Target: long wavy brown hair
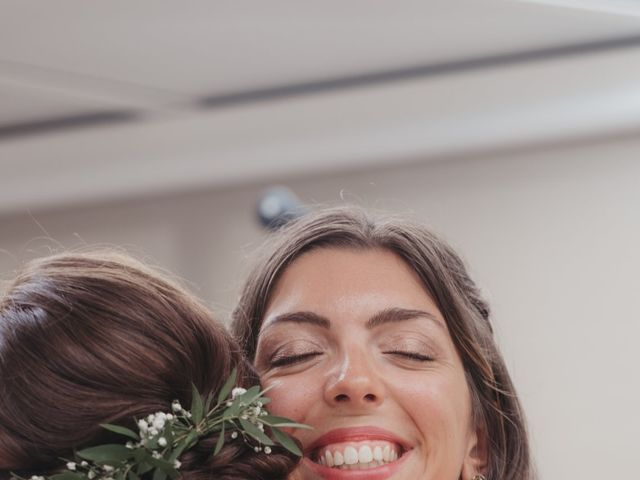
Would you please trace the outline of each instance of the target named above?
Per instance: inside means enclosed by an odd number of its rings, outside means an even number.
[[[485,433],[489,452],[486,476],[488,480],[534,480],[534,475],[524,414],[503,359],[494,340],[490,320],[490,309],[476,285],[470,277],[461,258],[443,241],[422,225],[403,218],[388,216],[375,216],[358,207],[325,208],[309,214],[285,227],[264,245],[255,266],[248,276],[233,316],[232,330],[251,360],[255,357],[258,335],[268,301],[279,278],[290,264],[303,253],[322,248],[386,249],[398,255],[416,272],[426,290],[436,303],[446,322],[454,343],[463,363],[472,400],[474,419],[480,431]]]
[[[196,298],[164,275],[128,257],[112,252],[62,254],[33,261],[14,279],[0,298],[0,478],[8,478],[12,471],[22,476],[55,474],[64,467],[63,458],[73,458],[73,449],[124,441],[99,426],[106,422],[135,428],[134,417],[141,418],[151,413],[168,410],[173,399],[178,399],[187,409],[191,401],[192,383],[204,394],[219,391],[234,367],[238,368],[240,385],[257,384],[257,379],[228,332]],[[180,458],[182,478],[190,480],[284,479],[297,462],[280,448],[269,455],[255,453],[242,442],[228,439],[223,450],[214,457],[215,436],[209,436]]]

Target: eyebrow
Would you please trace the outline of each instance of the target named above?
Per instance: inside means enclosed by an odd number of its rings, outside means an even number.
[[[394,323],[421,318],[426,318],[433,321],[440,326],[442,326],[442,324],[434,314],[423,310],[399,308],[388,308],[377,313],[368,320],[366,326],[368,329],[372,329],[381,325],[389,323]]]
[[[431,320],[442,328],[443,325],[435,315],[427,311],[395,307],[382,310],[373,315],[366,323],[366,329],[372,329],[385,324],[394,323],[421,318],[425,318]],[[298,311],[296,312],[290,312],[278,315],[269,322],[269,326],[281,323],[285,323],[308,324],[318,326],[325,329],[330,329],[331,324],[330,320],[323,316],[309,311]]]
[[[326,329],[330,329],[330,322],[327,318],[315,313],[308,311],[300,311],[296,312],[291,312],[278,315],[269,322],[269,326],[281,323],[294,323],[301,324],[305,323],[321,327]]]

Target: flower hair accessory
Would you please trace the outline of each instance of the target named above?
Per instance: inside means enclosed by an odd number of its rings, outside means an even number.
[[[144,475],[156,480],[174,479],[179,477],[180,455],[196,445],[201,437],[218,432],[218,439],[211,455],[217,455],[224,445],[226,432],[235,441],[243,441],[257,453],[270,454],[271,448],[277,443],[296,455],[301,456],[302,452],[290,436],[279,428],[311,428],[306,425],[296,423],[286,418],[270,415],[263,407],[271,401],[263,395],[267,392],[256,386],[247,389],[235,387],[237,373],[235,369],[215,399],[213,395],[203,398],[194,385],[190,412],[184,409],[178,400],[173,401],[170,412],[157,412],[137,421],[138,433],[119,425],[103,424],[103,428],[128,438],[125,444],[107,444],[76,451],[74,460],[62,459],[66,464],[66,471],[47,477],[32,475],[29,480],[139,480]],[[13,473],[14,480],[28,480]],[[265,426],[269,427],[273,439],[265,431]]]

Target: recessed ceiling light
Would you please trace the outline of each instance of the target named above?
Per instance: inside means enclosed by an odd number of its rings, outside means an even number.
[[[559,7],[571,8],[623,15],[634,16],[640,16],[640,1],[636,0],[523,0],[529,3],[536,3]]]

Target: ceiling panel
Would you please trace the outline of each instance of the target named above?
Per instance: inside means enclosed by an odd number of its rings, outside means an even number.
[[[415,162],[502,155],[509,152],[572,145],[638,135],[640,131],[640,50],[479,71],[449,78],[435,78],[292,98],[286,101],[249,103],[235,108],[203,110],[180,117],[159,117],[93,129],[71,130],[67,133],[8,139],[0,143],[0,215],[26,208],[38,209],[203,188],[221,188],[246,183]],[[34,183],[39,188],[23,188]]]
[[[13,128],[17,132],[23,126],[34,124],[43,124],[57,118],[87,118],[122,110],[129,107],[125,104],[80,94],[74,94],[66,90],[61,90],[50,88],[42,88],[9,81],[0,78],[0,136],[9,128]]]
[[[64,71],[104,79],[194,96],[213,95],[277,85],[462,59],[640,33],[638,18],[503,0],[480,0],[382,1],[368,0],[309,2],[278,0],[263,2],[201,0],[186,2],[112,0],[108,2],[15,0],[4,0],[0,20],[0,59]]]
[[[636,17],[507,0],[405,0],[393,2],[374,0],[303,2],[291,0],[249,1],[194,0],[187,2],[156,0],[89,2],[82,0],[4,0],[0,5],[0,166],[0,213],[26,207],[42,208],[76,202],[264,180],[274,175],[300,175],[324,169],[352,168],[403,161],[423,161],[483,151],[616,136],[640,129],[640,20]],[[202,103],[204,98],[218,98],[237,93],[236,103]],[[23,189],[24,183],[40,178],[47,188]]]

